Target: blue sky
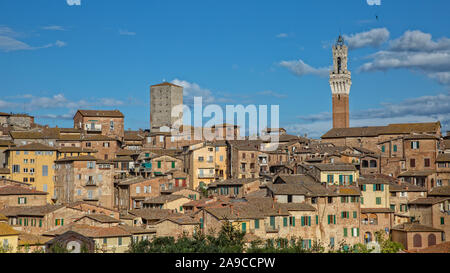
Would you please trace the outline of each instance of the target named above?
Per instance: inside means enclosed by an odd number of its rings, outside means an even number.
[[[70,127],[75,109],[120,109],[126,116],[126,129],[149,128],[149,86],[165,80],[185,85],[185,101],[192,100],[193,95],[202,95],[205,102],[224,104],[280,104],[280,125],[293,134],[306,134],[316,138],[331,128],[331,92],[328,82],[327,69],[332,63],[330,46],[341,32],[351,48],[349,68],[352,72],[353,84],[350,95],[351,126],[383,125],[395,122],[420,122],[440,120],[446,129],[450,129],[450,21],[448,17],[450,2],[446,0],[421,1],[417,0],[382,0],[380,5],[369,6],[366,0],[329,1],[325,0],[309,1],[289,0],[279,1],[257,0],[234,1],[182,0],[152,1],[132,0],[81,0],[81,5],[69,5],[67,0],[2,0],[0,4],[0,112],[26,112],[36,116],[38,123]]]

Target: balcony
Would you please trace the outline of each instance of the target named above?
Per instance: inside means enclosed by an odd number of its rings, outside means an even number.
[[[98,186],[96,182],[94,181],[87,181],[85,184],[85,186],[97,187]]]

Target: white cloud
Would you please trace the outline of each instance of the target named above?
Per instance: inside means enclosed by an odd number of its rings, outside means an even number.
[[[267,91],[257,92],[256,95],[265,96],[273,97],[278,98],[287,98],[288,96],[284,94],[278,93],[271,90],[265,90]]]
[[[391,69],[408,69],[420,72],[444,85],[450,85],[450,39],[445,37],[433,42],[431,34],[424,33],[420,31],[406,31],[401,37],[392,41],[388,49],[377,52],[369,57],[370,61],[362,65],[358,70],[363,72],[374,71],[385,71]]]
[[[62,47],[68,44],[59,40],[54,43],[48,44],[43,46],[35,47],[28,44],[17,39],[18,36],[20,36],[17,32],[13,31],[10,27],[0,26],[0,51],[7,52],[17,51],[24,50],[34,50],[53,47]]]
[[[217,97],[213,94],[211,90],[202,87],[196,83],[192,83],[184,80],[174,79],[172,83],[183,87],[184,104],[189,105],[193,104],[194,97],[202,97],[203,102],[204,104],[221,103],[225,103],[233,101],[223,97]]]
[[[424,52],[446,50],[450,50],[450,39],[446,38],[447,37],[442,38],[436,42],[432,40],[432,35],[428,33],[424,33],[418,30],[412,31],[406,31],[400,38],[393,40],[390,44],[390,50],[395,51],[415,51]]]
[[[66,0],[67,4],[70,6],[76,5],[79,6],[81,5],[81,0]]]
[[[136,34],[135,32],[131,32],[126,30],[119,30],[119,34],[121,35],[130,36],[135,36]]]
[[[44,30],[60,31],[64,31],[66,30],[65,28],[61,26],[54,25],[52,26],[45,26],[41,28]]]
[[[11,37],[4,36],[0,36],[0,50],[6,52],[22,50],[31,50],[34,48],[25,43],[15,39]]]
[[[373,29],[369,31],[350,35],[343,35],[348,45],[349,49],[355,49],[367,47],[372,47],[376,48],[379,47],[387,41],[389,40],[390,32],[385,28],[376,28],[378,29]]]
[[[325,77],[329,74],[330,68],[316,68],[312,67],[304,62],[303,60],[299,59],[300,60],[287,61],[283,61],[279,63],[282,67],[284,67],[288,69],[294,74],[300,77],[308,74],[321,76]]]
[[[281,33],[277,35],[276,34],[276,38],[286,38],[290,36],[286,33]]]

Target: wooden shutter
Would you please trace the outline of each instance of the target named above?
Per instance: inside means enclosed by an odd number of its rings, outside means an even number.
[[[328,224],[331,224],[331,215],[328,215]]]
[[[296,216],[292,217],[292,221],[294,228],[295,226],[295,219],[296,221],[295,217]]]
[[[308,216],[308,226],[311,226],[311,216]]]
[[[344,230],[344,237],[347,237],[348,233],[347,235],[347,228],[344,228],[343,232]]]
[[[316,225],[318,225],[319,217],[320,216],[316,215]]]
[[[376,189],[376,184],[373,184],[373,190],[375,193]]]
[[[333,221],[335,225],[336,223],[336,215],[333,215]]]
[[[287,227],[288,223],[288,219],[285,217],[283,219],[283,226],[286,227]]]
[[[381,184],[381,191],[384,191],[384,184]]]

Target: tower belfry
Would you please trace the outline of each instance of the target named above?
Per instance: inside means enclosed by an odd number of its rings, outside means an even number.
[[[330,85],[332,92],[333,118],[333,128],[349,128],[349,94],[352,83],[351,78],[351,72],[347,69],[348,59],[348,48],[345,44],[343,37],[339,36],[338,40],[332,49],[333,57],[333,69],[330,73]]]

